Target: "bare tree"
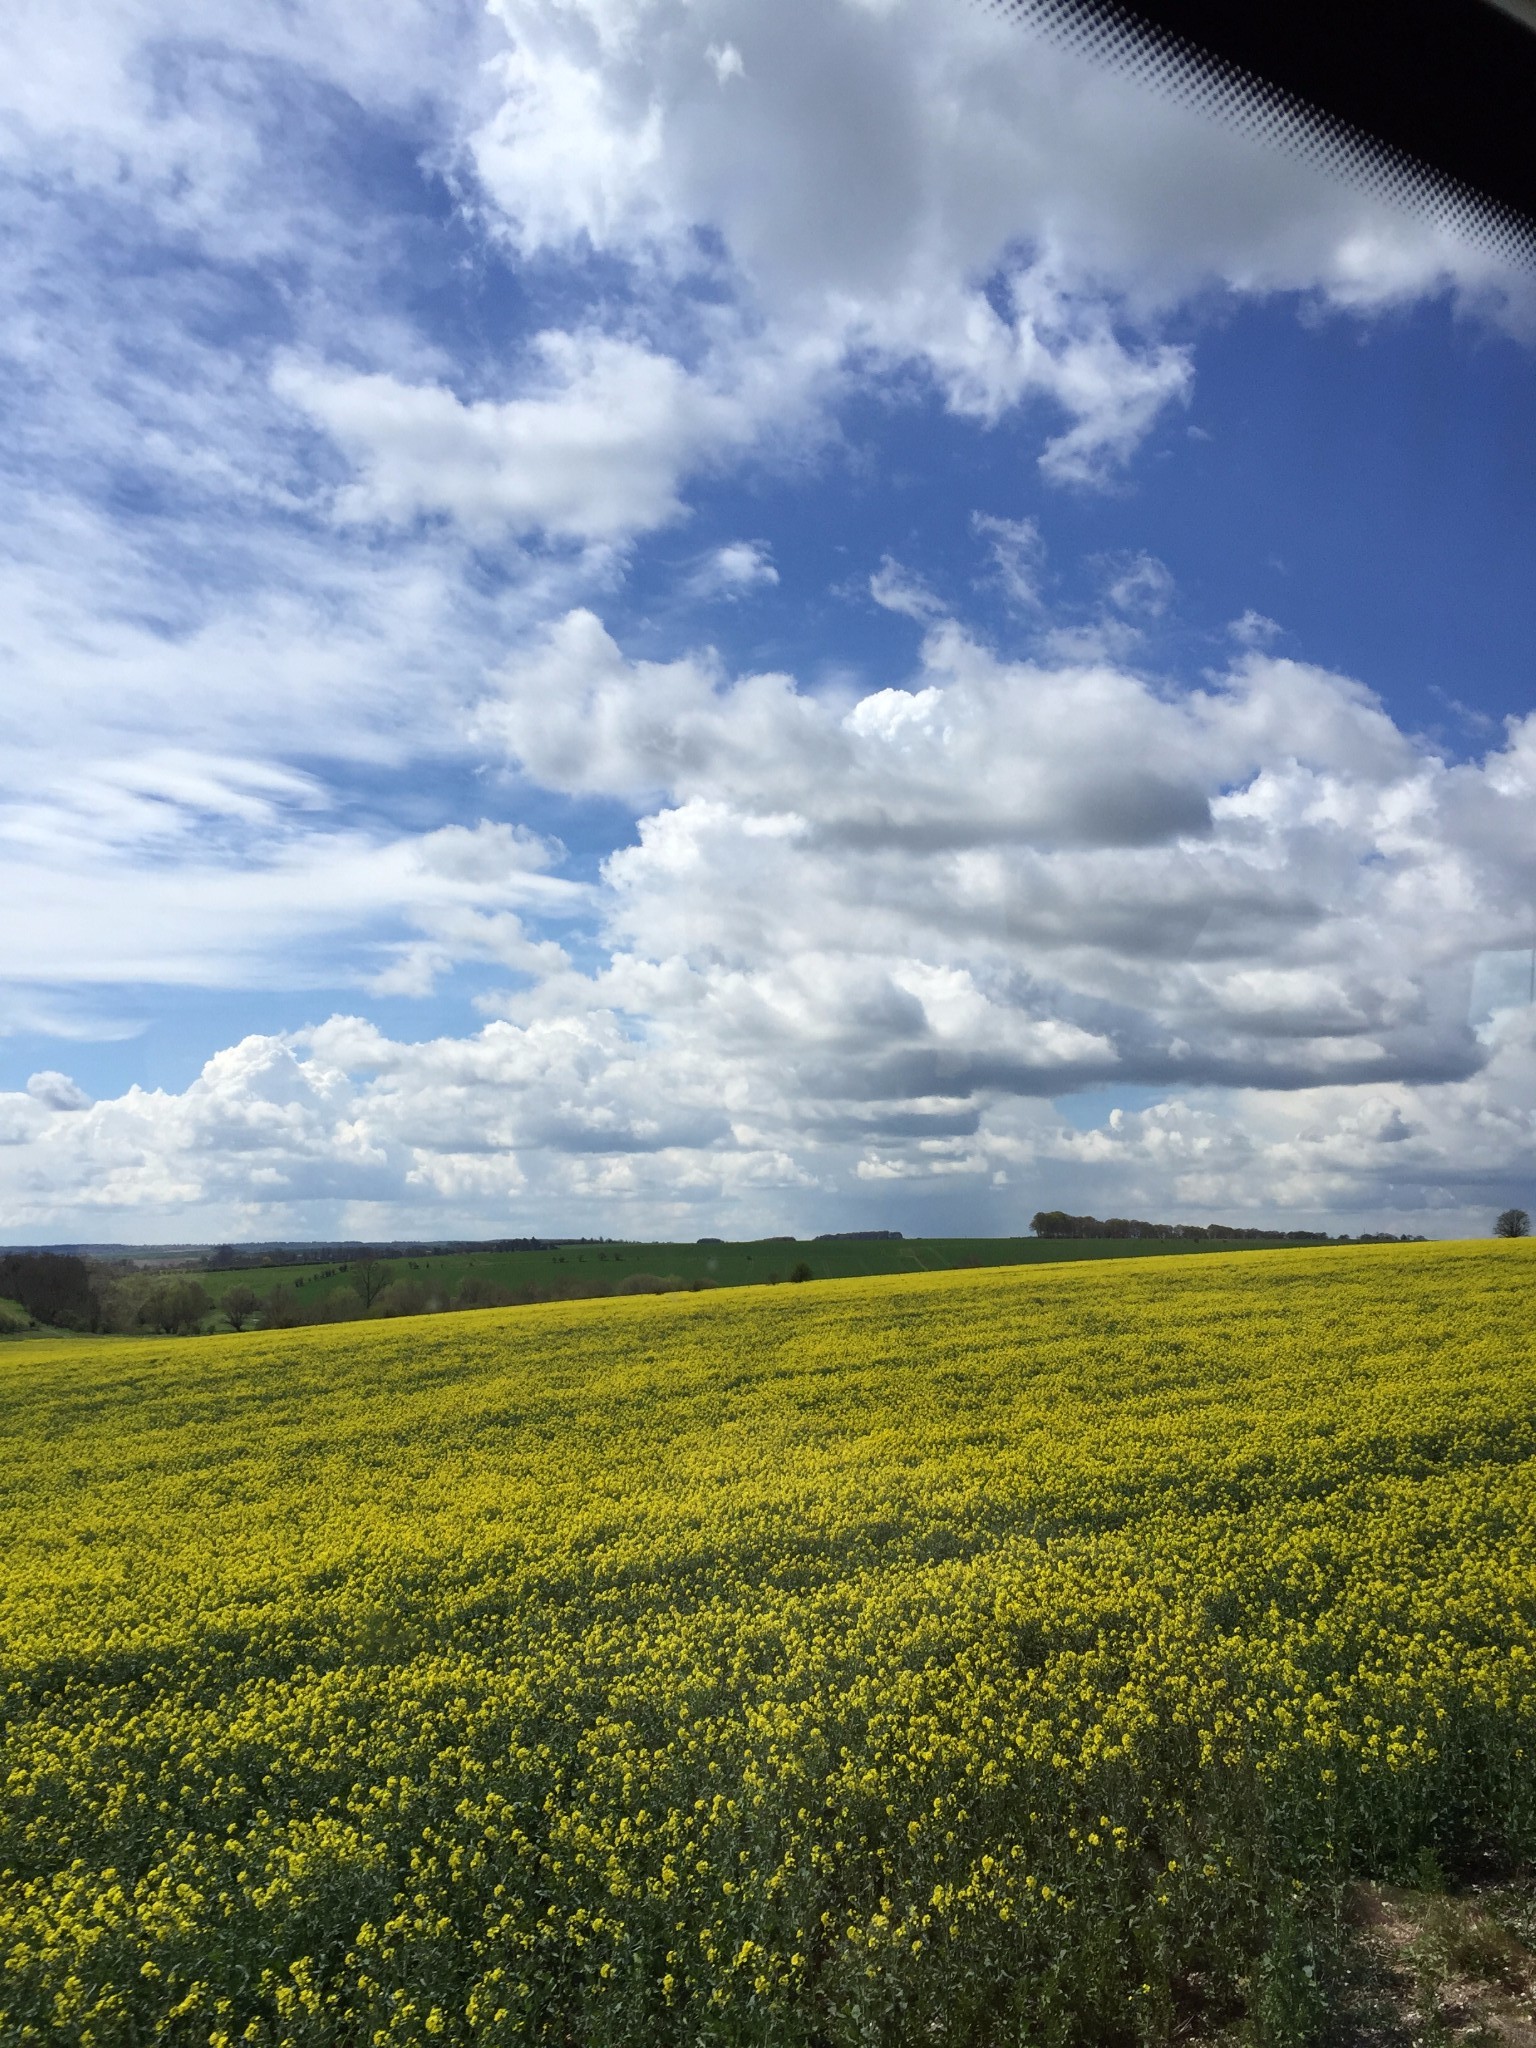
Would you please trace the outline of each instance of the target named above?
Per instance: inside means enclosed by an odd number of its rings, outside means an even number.
[[[1494,1232],[1496,1237],[1507,1239],[1521,1238],[1530,1235],[1530,1215],[1522,1208],[1515,1207],[1502,1212],[1495,1221]]]
[[[377,1259],[364,1259],[356,1262],[349,1270],[348,1278],[361,1297],[365,1310],[371,1309],[376,1298],[390,1281],[391,1275],[387,1265]]]
[[[249,1286],[237,1285],[227,1290],[219,1304],[233,1331],[242,1331],[261,1304],[260,1297]]]

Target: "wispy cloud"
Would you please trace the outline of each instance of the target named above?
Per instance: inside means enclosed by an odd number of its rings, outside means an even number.
[[[945,615],[945,606],[920,575],[905,568],[890,556],[886,556],[877,570],[870,576],[868,584],[869,594],[881,608],[920,622],[937,620]]]
[[[1038,524],[1034,519],[1010,519],[978,512],[972,514],[972,531],[986,542],[994,576],[1008,603],[1027,611],[1041,603],[1040,578],[1046,553]]]

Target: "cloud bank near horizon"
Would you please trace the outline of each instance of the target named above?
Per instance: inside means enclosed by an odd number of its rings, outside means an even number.
[[[1358,684],[1249,650],[1208,687],[1169,696],[1115,664],[1004,663],[947,619],[931,623],[909,688],[808,693],[783,674],[730,678],[705,654],[663,664],[628,661],[591,611],[575,610],[493,681],[476,729],[545,787],[654,804],[590,886],[561,881],[558,850],[482,822],[358,859],[360,886],[410,906],[422,932],[374,974],[375,987],[422,985],[470,948],[518,976],[479,1002],[493,1017],[476,1034],[401,1044],[356,1015],[219,1052],[189,1089],[87,1104],[59,1074],[0,1101],[0,1186],[16,1220],[205,1212],[224,1234],[255,1234],[265,1218],[410,1218],[415,1229],[512,1214],[653,1228],[729,1214],[748,1228],[920,1196],[981,1214],[994,1190],[1110,1184],[1138,1211],[1405,1214],[1486,1204],[1518,1180],[1536,1132],[1531,1019],[1519,985],[1536,870],[1536,718],[1480,761],[1451,765],[1410,740]],[[258,941],[217,887],[178,918],[191,961],[211,961],[230,926]],[[524,928],[527,903],[596,931],[597,965]],[[1106,1088],[1141,1106],[1076,1131],[1055,1102]],[[120,943],[150,945],[164,909],[152,896],[121,912]],[[332,880],[300,872],[328,920],[355,913]]]

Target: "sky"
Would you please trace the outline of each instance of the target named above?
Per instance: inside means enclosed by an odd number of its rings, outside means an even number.
[[[0,91],[0,1241],[23,1243],[550,1234],[683,1238],[847,1229],[1016,1234],[1038,1209],[1338,1230],[1483,1235],[1500,1208],[1536,1197],[1536,283],[1442,217],[1412,212],[1061,47],[1038,27],[959,0],[393,0],[216,7],[201,0],[21,0]]]

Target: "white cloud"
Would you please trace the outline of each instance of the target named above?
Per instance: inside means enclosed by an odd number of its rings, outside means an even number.
[[[89,1107],[91,1099],[70,1077],[56,1070],[45,1070],[33,1073],[26,1085],[27,1095],[48,1109],[61,1112],[78,1111]]]
[[[1033,609],[1041,602],[1039,582],[1044,556],[1044,544],[1037,522],[1031,519],[1015,520],[977,512],[972,515],[972,531],[987,541],[996,581],[1008,601],[1021,609]]]
[[[700,599],[741,597],[756,589],[777,587],[780,579],[767,544],[760,541],[738,541],[723,545],[711,552],[688,580],[688,594]]]
[[[1007,1202],[1109,1189],[1115,1210],[1466,1217],[1532,1169],[1531,1017],[1516,977],[1477,969],[1528,942],[1536,867],[1536,720],[1517,725],[1483,762],[1450,765],[1399,731],[1368,693],[1346,679],[1250,652],[1219,682],[1172,697],[1123,669],[1006,663],[947,622],[929,631],[914,689],[810,696],[785,676],[730,677],[709,655],[665,665],[630,662],[590,612],[563,620],[534,659],[504,671],[481,719],[545,785],[595,794],[651,792],[634,842],[609,856],[596,898],[598,964],[530,944],[509,907],[554,891],[546,849],[491,829],[431,837],[327,864],[341,897],[406,905],[424,929],[402,948],[399,985],[473,943],[526,976],[478,1036],[402,1047],[358,1021],[221,1055],[182,1097],[130,1096],[65,1113],[46,1089],[11,1102],[8,1159],[29,1216],[128,1201],[223,1214],[240,1189],[284,1215],[412,1215],[492,1199],[574,1216],[681,1215],[697,1200],[757,1223],[870,1190],[1008,1187]],[[1078,1131],[1047,1105],[1085,1087],[1155,1097]],[[231,900],[216,891],[189,911],[206,946]]]
[[[770,17],[741,0],[494,0],[509,41],[499,107],[466,141],[482,190],[524,253],[588,244],[669,276],[704,267],[745,319],[723,347],[738,358],[763,349],[780,362],[921,364],[955,411],[991,424],[1028,399],[1048,399],[1069,422],[1044,445],[1045,473],[1063,483],[1097,482],[1126,459],[1165,407],[1190,391],[1191,359],[1150,332],[1164,310],[1215,285],[1242,293],[1314,292],[1351,309],[1390,303],[1450,285],[1470,296],[1520,298],[1523,283],[1437,221],[1413,216],[1061,49],[1000,14],[916,0],[875,7],[796,0]],[[701,229],[721,254],[700,256]]]
[[[89,1235],[126,1209],[148,1226],[174,1227],[172,1219],[215,1213],[228,1231],[280,1213],[311,1227],[327,1217],[367,1231],[372,1216],[481,1210],[525,1195],[619,1208],[642,1200],[718,1191],[723,1183],[798,1184],[796,1167],[757,1144],[738,1140],[704,1079],[630,1043],[616,1017],[597,1015],[518,1026],[492,1022],[473,1040],[394,1045],[361,1019],[341,1018],[298,1038],[251,1037],[213,1058],[181,1094],[142,1090],[65,1115],[27,1097],[0,1097],[0,1174],[8,1222],[19,1229],[69,1211]]]
[[[558,945],[526,933],[525,918],[568,917],[584,906],[584,891],[547,870],[561,852],[520,828],[487,821],[388,839],[283,812],[243,826],[234,842],[207,843],[205,809],[136,801],[92,817],[88,783],[76,808],[35,806],[19,820],[0,821],[0,890],[15,907],[7,929],[7,972],[12,981],[52,987],[153,983],[202,987],[296,987],[367,983],[389,992],[421,992],[455,959],[480,959],[521,971],[543,971],[564,961]]]
[[[530,247],[588,237],[610,249],[684,240],[699,221],[716,228],[769,301],[841,292],[889,296],[935,259],[960,274],[987,266],[1014,237],[1080,250],[1093,266],[1127,272],[1153,294],[1215,275],[1258,289],[1322,283],[1345,295],[1413,290],[1449,269],[1475,284],[1490,266],[1434,223],[1409,218],[1130,79],[1097,68],[1005,17],[914,0],[878,7],[793,0],[768,19],[744,0],[496,0],[491,11],[508,33],[502,102],[469,142],[485,183]],[[718,52],[737,55],[722,81]]]
[[[1110,565],[1110,574],[1106,592],[1109,602],[1122,613],[1159,617],[1165,610],[1174,591],[1174,579],[1165,564],[1144,550]]]
[[[1276,621],[1250,608],[1228,626],[1232,637],[1240,646],[1260,648],[1270,645],[1281,636],[1282,629]]]
[[[703,763],[713,757],[718,716],[714,694],[715,671],[711,660],[691,657],[668,663],[628,664],[596,615],[582,608],[554,624],[537,649],[505,666],[499,691],[481,702],[473,732],[483,745],[503,748],[543,785],[576,795],[604,794],[637,799],[673,785],[687,755]]]
[[[1004,310],[975,286],[944,278],[917,280],[898,296],[854,310],[843,306],[849,343],[896,366],[915,359],[931,372],[953,413],[992,427],[1029,399],[1048,399],[1072,424],[1045,441],[1039,465],[1050,481],[1073,485],[1100,485],[1127,461],[1167,405],[1189,396],[1193,367],[1187,350],[1169,345],[1136,345],[1117,335],[1105,294],[1081,292],[1050,263],[1015,268],[1006,278]]]
[[[886,555],[877,571],[870,576],[868,586],[870,595],[879,607],[921,622],[928,622],[944,616],[945,606],[920,577],[905,568],[892,557]]]
[[[137,1234],[235,1236],[288,1230],[351,1236],[480,1228],[491,1206],[506,1227],[695,1235],[701,1220],[734,1231],[828,1227],[859,1214],[922,1229],[963,1216],[975,1227],[1024,1229],[1038,1205],[1204,1221],[1214,1217],[1455,1234],[1484,1231],[1499,1207],[1529,1200],[1536,1169],[1536,1027],[1528,1010],[1503,1017],[1482,1070],[1463,1081],[1277,1092],[1176,1090],[1150,1109],[1111,1110],[1090,1130],[1074,1129],[1043,1099],[994,1091],[978,1102],[946,1084],[894,1104],[862,1097],[832,1103],[816,1092],[823,1072],[804,1050],[759,1057],[722,1029],[750,1009],[749,992],[737,991],[734,1014],[714,1014],[707,1034],[673,1019],[640,1030],[613,1008],[489,1025],[472,1039],[400,1044],[345,1016],[294,1038],[251,1038],[215,1057],[181,1094],[138,1090],[95,1105],[42,1092],[0,1097],[0,1189],[12,1235],[115,1236],[131,1217]],[[976,1026],[975,996],[963,980],[926,970],[913,1014],[865,1003],[866,1023]],[[1029,1049],[1042,1074],[1083,1059],[1073,1028],[1040,1024]],[[800,1031],[828,1022],[809,975],[788,998]]]
[[[1123,1190],[1129,1203],[1142,1199],[1209,1213],[1265,1206],[1275,1213],[1397,1217],[1397,1228],[1452,1235],[1459,1229],[1486,1232],[1498,1207],[1531,1194],[1536,1164],[1536,1013],[1527,1007],[1506,1012],[1489,1038],[1487,1064],[1467,1079],[1431,1088],[1396,1082],[1361,1088],[1315,1088],[1279,1096],[1248,1090],[1206,1099],[1179,1096],[1148,1110],[1124,1112],[1098,1129],[1059,1140],[1062,1163],[1083,1165]]]
[[[655,188],[667,176],[663,109],[653,96],[615,91],[609,72],[613,63],[637,64],[634,35],[602,34],[604,24],[582,9],[563,20],[552,14],[525,18],[487,69],[502,95],[495,111],[473,136],[472,147],[479,178],[499,197],[508,226],[524,254],[585,240],[602,248],[632,240],[660,225]],[[723,83],[712,45],[700,51],[716,85]]]
[[[677,488],[681,473],[747,439],[751,423],[737,400],[711,390],[668,356],[602,335],[547,332],[532,347],[541,371],[534,394],[502,402],[465,402],[439,386],[409,386],[388,375],[346,375],[291,361],[278,363],[274,388],[326,428],[357,466],[358,479],[338,493],[337,514],[344,520],[408,522],[424,514],[449,514],[474,534],[493,535],[501,528],[583,540],[614,540],[664,524],[682,514]]]
[[[782,1013],[782,990],[808,977],[816,1043],[849,1040],[864,1084],[879,1064],[856,1021],[863,1013],[916,1018],[910,963],[965,976],[989,1022],[957,1040],[929,1017],[899,1056],[922,1064],[942,1046],[952,1081],[1029,1088],[1043,1019],[1087,1033],[1083,1081],[1110,1063],[1129,1079],[1303,1085],[1310,1081],[1449,1078],[1479,1063],[1467,1013],[1473,957],[1520,930],[1535,847],[1522,807],[1532,741],[1523,726],[1481,767],[1450,767],[1408,740],[1359,686],[1317,670],[1249,654],[1221,685],[1169,699],[1122,669],[1002,663],[951,625],[929,633],[918,690],[810,698],[782,676],[727,680],[712,660],[630,665],[589,613],[568,620],[529,669],[510,668],[483,716],[542,780],[582,791],[658,792],[665,800],[607,865],[609,939],[626,962],[680,962],[684,1006],[711,1005],[729,988],[733,1028]]]
[[[239,204],[240,191],[273,143],[292,152],[293,133],[263,134],[263,95],[250,89],[258,69],[296,86],[313,79],[369,108],[398,115],[427,101],[460,102],[474,93],[478,61],[487,53],[477,9],[454,0],[445,8],[418,0],[384,0],[366,19],[333,0],[300,0],[291,7],[249,10],[235,22],[217,0],[19,0],[7,15],[9,62],[0,85],[0,151],[23,163],[65,167],[79,187],[130,188],[185,230],[228,234],[232,227],[258,232]]]

